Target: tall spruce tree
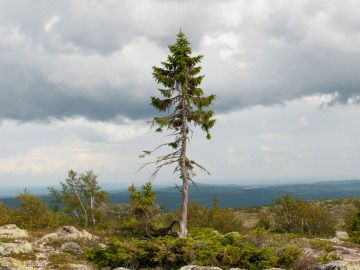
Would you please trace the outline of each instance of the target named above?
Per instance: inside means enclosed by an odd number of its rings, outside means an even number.
[[[199,126],[206,132],[207,139],[211,138],[209,131],[214,125],[216,120],[212,119],[213,111],[203,109],[209,106],[215,98],[215,95],[205,96],[203,91],[199,86],[204,76],[199,76],[202,67],[196,65],[203,59],[203,55],[191,57],[192,49],[189,47],[190,43],[180,29],[177,39],[175,44],[168,46],[171,53],[168,57],[167,61],[161,62],[163,68],[153,66],[153,76],[158,84],[164,85],[164,89],[158,89],[163,97],[162,99],[157,97],[151,97],[151,105],[161,112],[168,115],[156,117],[150,122],[157,132],[162,132],[164,128],[171,130],[172,141],[162,144],[152,151],[145,151],[141,157],[148,155],[163,146],[168,146],[172,148],[169,154],[158,156],[154,162],[145,163],[144,166],[152,163],[156,165],[153,176],[165,165],[175,164],[174,173],[178,173],[182,181],[182,187],[177,187],[182,194],[181,214],[180,219],[173,222],[179,224],[179,230],[178,235],[182,238],[187,237],[187,232],[188,189],[190,180],[196,186],[192,177],[196,175],[193,170],[195,165],[208,173],[206,169],[193,160],[189,159],[187,155],[187,145],[190,141],[191,136],[193,132],[192,127]]]

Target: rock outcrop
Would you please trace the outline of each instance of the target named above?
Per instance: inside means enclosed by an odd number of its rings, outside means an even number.
[[[1,227],[0,228],[0,238],[25,238],[29,237],[28,231],[20,229],[14,224],[9,224]]]
[[[89,233],[85,230],[80,231],[75,228],[76,227],[70,226],[64,226],[56,230],[56,232],[45,235],[41,238],[41,240],[60,239],[69,239],[67,240],[74,239],[83,238],[89,240],[95,240],[99,238]]]
[[[3,255],[8,255],[12,253],[26,253],[33,252],[33,249],[32,244],[26,241],[22,242],[24,243],[1,243],[0,241],[0,254]]]

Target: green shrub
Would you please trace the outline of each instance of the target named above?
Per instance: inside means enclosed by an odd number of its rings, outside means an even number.
[[[302,254],[302,252],[299,248],[291,247],[285,247],[287,248],[283,248],[277,251],[277,254],[279,258],[278,263],[279,266],[288,269],[296,263]]]
[[[261,248],[257,247],[251,243],[245,241],[245,236],[237,234],[217,235],[209,229],[190,229],[188,238],[177,238],[170,236],[155,238],[151,238],[146,240],[130,239],[126,240],[112,239],[109,245],[104,250],[99,247],[91,249],[85,249],[86,258],[100,267],[123,267],[139,269],[146,267],[161,267],[165,268],[174,267],[180,267],[184,265],[193,264],[202,265],[206,266],[210,265],[222,267],[239,267],[251,270],[263,269],[275,267],[279,259],[275,250],[269,247]]]
[[[25,189],[24,193],[20,193],[15,199],[20,200],[20,204],[18,208],[14,208],[8,209],[8,222],[13,223],[22,228],[29,229],[35,229],[51,227],[57,227],[69,224],[69,218],[60,212],[50,211],[48,204],[43,200],[45,199],[40,199],[35,196],[31,194]]]
[[[151,232],[151,225],[155,220],[158,216],[159,213],[162,208],[156,205],[155,206],[156,193],[152,189],[151,182],[146,182],[146,184],[141,187],[141,191],[137,191],[135,185],[133,184],[127,189],[131,193],[129,196],[129,202],[130,200],[129,208],[129,212],[131,216],[135,219],[134,226],[135,224],[135,231],[142,235],[148,236]]]
[[[334,244],[328,241],[324,240],[314,240],[312,241],[311,242],[311,247],[320,251],[330,252],[334,250]]]
[[[205,228],[211,228],[220,232],[221,233],[226,233],[235,231],[239,232],[243,231],[243,223],[240,217],[235,213],[237,212],[227,207],[223,208],[219,207],[219,201],[215,196],[214,202],[214,206],[211,208],[205,207],[207,206],[202,207],[194,201],[189,204],[188,211],[188,228],[194,228],[198,227]]]
[[[257,223],[257,227],[260,228],[264,228],[265,230],[269,230],[271,225],[271,219],[268,214],[267,212],[263,211],[262,210],[259,214],[259,219]]]
[[[5,225],[9,223],[8,209],[1,201],[0,204],[0,226],[1,226]]]
[[[271,209],[275,216],[275,222],[277,231],[282,232],[298,233],[302,234],[317,235],[324,235],[333,234],[335,230],[335,224],[334,219],[328,211],[320,205],[311,205],[303,201],[300,197],[295,201],[290,192],[289,194],[284,194],[280,197],[274,197],[275,206],[274,204]]]

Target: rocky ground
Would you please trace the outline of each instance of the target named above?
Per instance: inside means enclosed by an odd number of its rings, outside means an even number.
[[[87,247],[92,247],[106,241],[84,230],[78,230],[71,226],[65,226],[54,231],[50,232],[34,233],[19,229],[16,225],[10,224],[0,228],[0,270],[15,269],[31,270],[38,269],[81,269],[85,270],[96,269],[83,260],[83,252],[80,248]],[[321,239],[317,238],[313,239],[302,238],[298,238],[287,244],[294,246],[300,247],[303,252],[303,267],[310,264],[312,270],[360,270],[360,246],[349,243],[346,232],[337,232],[334,238]],[[218,270],[221,268],[213,267],[190,266],[181,267],[181,270]],[[302,270],[301,261],[298,270]],[[264,239],[264,244],[271,241]],[[124,268],[118,268],[117,270],[126,269]]]
[[[26,270],[41,269],[78,269],[87,270],[94,269],[82,259],[82,253],[81,248],[87,246],[93,246],[99,244],[99,237],[92,235],[84,230],[80,231],[71,226],[65,226],[53,232],[43,235],[31,235],[25,230],[19,229],[16,225],[10,224],[0,228],[0,270],[11,269],[22,269]]]

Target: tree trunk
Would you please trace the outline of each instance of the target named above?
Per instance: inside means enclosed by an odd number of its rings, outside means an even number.
[[[183,182],[182,193],[183,194],[181,208],[181,216],[179,226],[180,227],[179,238],[186,238],[188,233],[187,226],[187,221],[188,203],[188,183],[187,176],[185,181],[183,178]]]
[[[81,196],[80,196],[78,191],[74,188],[74,191],[79,201],[79,203],[84,213],[85,219],[85,227],[89,226],[88,225],[88,215],[87,211],[82,202]]]
[[[179,226],[180,231],[179,232],[179,237],[182,238],[186,238],[188,234],[187,225],[188,200],[188,172],[186,162],[186,148],[187,134],[186,115],[185,102],[185,98],[183,98],[182,103],[182,137],[181,156],[180,158],[181,162],[180,167],[181,165],[181,177],[183,181],[183,185],[181,191],[183,196],[182,199],[181,210],[181,214]]]
[[[93,196],[91,196],[90,199],[91,217],[92,216],[93,227],[95,227],[96,223],[95,217],[94,214],[94,202],[95,200]]]

